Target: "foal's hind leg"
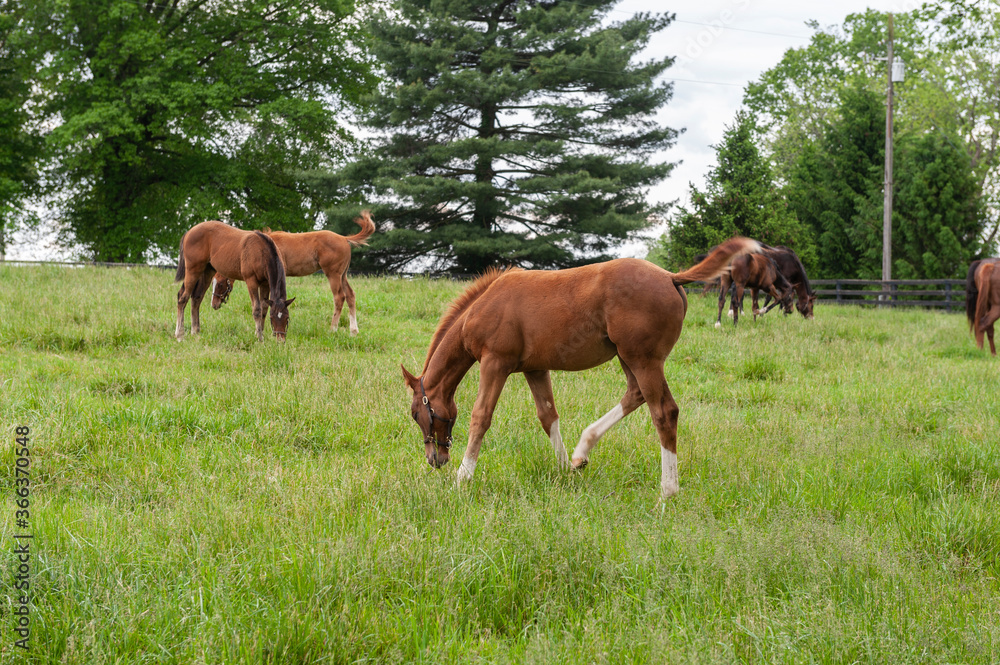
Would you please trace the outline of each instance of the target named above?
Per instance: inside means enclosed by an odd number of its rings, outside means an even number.
[[[554,406],[554,398],[552,390],[550,374],[548,370],[524,373],[535,402],[537,415],[545,432],[550,438],[557,460],[562,468],[569,468],[569,461],[564,444],[560,434],[558,422],[558,414]]]
[[[598,420],[585,429],[573,453],[572,462],[573,468],[580,469],[586,466],[589,460],[589,454],[603,435],[613,426],[638,407],[642,405],[644,398],[635,375],[625,362],[620,358],[618,359],[625,373],[627,381],[627,389],[625,394],[618,405]]]
[[[184,335],[184,311],[188,302],[196,291],[202,271],[201,269],[195,270],[191,265],[187,265],[183,284],[178,291],[177,300],[177,319],[175,333],[175,338],[180,342]],[[191,316],[195,317],[193,311]]]
[[[330,288],[335,301],[335,309],[330,326],[331,331],[335,331],[338,329],[343,307],[346,297],[343,287],[344,281],[342,273],[336,272],[331,272],[327,275]]]
[[[342,290],[345,296],[349,311],[349,328],[351,335],[357,335],[359,331],[357,319],[356,302],[355,294],[348,281],[345,273],[342,279]]]
[[[659,436],[661,445],[661,497],[666,498],[679,492],[679,479],[677,465],[677,432],[679,409],[671,394],[664,377],[662,364],[650,363],[636,369],[636,377],[643,395],[648,405],[653,422]]]
[[[977,325],[981,331],[985,332],[989,342],[992,355],[996,355],[996,351],[994,343],[994,325],[997,320],[1000,320],[1000,303],[991,307],[980,320]],[[977,335],[979,346],[982,347],[982,332]]]
[[[738,323],[739,313],[743,311],[744,284],[734,284],[734,293],[730,301],[732,306],[734,327]]]
[[[205,271],[196,286],[191,298],[192,334],[196,334],[200,333],[200,306],[206,293],[211,286],[215,273],[214,269],[210,269]]]
[[[718,302],[718,312],[717,321],[715,325],[716,328],[721,328],[721,316],[725,303],[726,298],[729,293],[729,289],[731,284],[731,278],[727,275],[721,275],[719,285],[720,290]]]

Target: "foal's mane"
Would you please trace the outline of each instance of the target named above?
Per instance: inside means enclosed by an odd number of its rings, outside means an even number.
[[[459,318],[468,308],[477,299],[500,277],[509,272],[521,270],[515,267],[507,268],[490,268],[451,303],[448,310],[441,319],[431,341],[423,369],[422,374],[426,372],[431,358],[445,335]]]
[[[271,297],[276,300],[278,299],[285,300],[287,295],[286,290],[286,279],[284,267],[282,264],[277,248],[274,242],[266,233],[259,231],[255,231],[256,235],[262,239],[268,249],[267,269],[268,273],[269,288],[272,292]]]

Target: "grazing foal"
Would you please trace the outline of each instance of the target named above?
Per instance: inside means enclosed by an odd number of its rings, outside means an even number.
[[[279,341],[284,341],[289,321],[288,307],[295,299],[287,300],[284,265],[273,241],[260,231],[244,231],[217,221],[205,221],[191,228],[182,238],[175,281],[184,281],[177,295],[177,323],[175,335],[179,342],[184,336],[183,314],[188,300],[192,300],[192,334],[200,332],[199,307],[202,299],[216,272],[237,277],[246,282],[252,303],[257,337],[262,342],[264,320],[270,307],[272,330]]]
[[[712,278],[724,272],[733,257],[760,249],[756,241],[735,237],[719,246],[705,260],[688,270],[674,275],[644,260],[622,259],[558,271],[494,270],[486,273],[454,301],[433,335],[421,376],[414,376],[403,367],[403,376],[412,395],[411,415],[422,432],[427,462],[437,469],[449,461],[452,432],[457,416],[456,388],[477,360],[480,364],[479,388],[469,427],[468,444],[458,472],[459,483],[472,479],[485,433],[491,424],[496,403],[509,375],[523,372],[534,398],[537,414],[562,466],[570,465],[559,429],[550,377],[550,370],[578,371],[596,367],[617,356],[627,379],[625,396],[611,411],[585,429],[573,454],[572,466],[583,468],[600,437],[620,420],[646,402],[659,437],[661,449],[661,495],[668,498],[679,490],[676,451],[678,408],[664,378],[664,361],[680,336],[687,305],[683,284]]]
[[[322,270],[327,278],[335,300],[335,310],[331,323],[331,329],[337,331],[345,300],[349,311],[350,334],[355,335],[359,332],[357,320],[355,293],[348,282],[346,274],[350,264],[352,247],[367,245],[367,240],[376,230],[368,210],[364,210],[355,221],[362,229],[355,235],[345,236],[325,230],[302,233],[291,233],[279,231],[268,231],[267,235],[274,241],[283,259],[287,276],[296,277],[309,275]],[[217,274],[211,307],[218,309],[225,303],[233,287],[233,278]]]
[[[974,333],[977,347],[983,349],[984,334],[988,339],[992,355],[997,355],[994,340],[994,324],[1000,317],[1000,258],[988,258],[975,261],[971,264],[967,275],[966,298],[966,311],[971,331]]]
[[[733,259],[731,273],[720,275],[720,290],[716,328],[721,328],[721,316],[731,284],[735,287],[730,302],[730,307],[733,313],[734,326],[738,323],[739,313],[742,309],[745,288],[749,286],[752,290],[754,319],[762,313],[758,308],[757,293],[758,289],[764,289],[775,298],[776,304],[780,303],[786,313],[790,313],[792,306],[792,286],[783,276],[772,259],[761,254],[749,254]]]

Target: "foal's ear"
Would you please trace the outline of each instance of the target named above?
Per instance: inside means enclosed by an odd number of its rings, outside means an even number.
[[[291,299],[287,300],[285,304],[287,308],[288,307],[291,306],[293,302],[294,302],[296,298],[294,297]]]
[[[401,367],[408,391],[411,396],[414,394],[416,389],[419,385],[419,378],[413,375],[401,364]]]
[[[268,307],[273,308],[274,306],[273,300],[267,299],[265,301],[268,306]]]

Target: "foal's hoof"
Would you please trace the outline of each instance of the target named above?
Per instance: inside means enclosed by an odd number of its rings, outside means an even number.
[[[585,459],[574,458],[571,463],[572,469],[577,470],[581,470],[585,468],[588,464],[589,460]]]
[[[720,329],[722,328],[722,325],[720,321],[717,321],[715,324],[715,328]]]

